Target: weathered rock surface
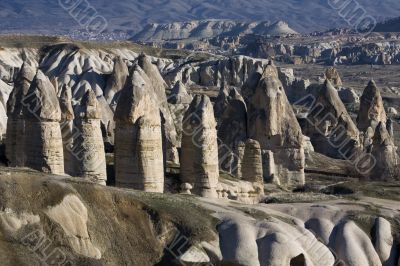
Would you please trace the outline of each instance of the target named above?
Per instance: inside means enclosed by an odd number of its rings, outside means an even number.
[[[65,173],[73,176],[77,174],[77,155],[74,150],[74,142],[76,137],[77,131],[74,125],[74,120],[75,116],[74,111],[72,105],[72,92],[68,85],[64,85],[60,91],[59,99],[61,112],[61,119],[60,126],[62,135],[64,156],[64,163]]]
[[[105,185],[107,180],[106,161],[105,152],[102,134],[100,126],[101,116],[101,109],[99,104],[93,91],[89,90],[82,99],[81,107],[83,108],[79,118],[76,120],[77,127],[79,134],[74,145],[74,150],[77,154],[78,160],[77,169],[78,167],[78,176],[90,179],[99,184]]]
[[[23,100],[28,91],[36,72],[35,69],[28,64],[24,63],[14,82],[14,88],[11,93],[7,102],[7,114],[8,118],[7,122],[6,139],[6,156],[11,166],[24,166],[25,156],[24,148],[25,130],[25,123],[22,116],[23,104]]]
[[[386,123],[386,119],[387,119],[380,91],[377,87],[374,81],[370,81],[367,87],[365,88],[360,100],[360,108],[357,119],[357,125],[360,131],[364,132],[367,128],[371,126],[374,130],[380,121]]]
[[[168,104],[168,100],[166,94],[167,85],[160,73],[158,69],[152,62],[150,57],[143,54],[137,58],[137,62],[147,76],[151,86],[149,88],[153,90],[153,95],[156,105],[159,109],[162,115],[161,122],[162,120],[162,129],[164,141],[165,160],[172,161],[178,161],[178,156],[175,150],[179,145],[177,141],[177,134],[173,118]]]
[[[258,184],[260,189],[260,193],[263,194],[264,187],[263,176],[262,154],[260,145],[257,141],[249,139],[245,143],[245,148],[243,157],[243,161],[241,167],[242,174],[241,176],[242,180]]]
[[[169,102],[172,104],[190,104],[193,98],[188,92],[186,87],[185,86],[182,81],[178,81],[174,86],[172,89],[170,94],[168,98],[168,102]]]
[[[61,131],[59,123],[61,120],[61,112],[59,103],[55,89],[48,78],[42,73],[39,69],[24,99],[23,119],[25,120],[25,133],[27,137],[24,142],[25,146],[26,161],[25,166],[41,171],[57,174],[64,174],[64,169],[63,146]]]
[[[282,185],[301,185],[305,183],[304,169],[305,161],[302,132],[292,108],[289,103],[282,84],[278,78],[278,73],[276,67],[268,64],[261,77],[257,71],[247,83],[242,90],[245,95],[252,95],[246,101],[248,109],[248,134],[249,138],[259,141],[260,145],[263,150],[269,150],[273,152],[276,169],[275,178],[279,179]],[[265,172],[264,178],[268,178]]]
[[[396,265],[398,256],[398,250],[396,249],[396,245],[392,233],[392,227],[389,221],[382,217],[375,218],[374,229],[374,233],[373,237],[375,249],[381,261],[383,266]]]
[[[115,156],[116,185],[152,192],[163,192],[164,188],[164,171],[162,137],[160,112],[158,105],[155,101],[154,89],[147,76],[139,66],[135,66],[132,70],[125,86],[121,92],[121,96],[116,109],[115,116],[116,125]]]
[[[192,101],[193,97],[189,94],[185,85],[180,81],[178,81],[173,88],[168,98],[168,101],[177,134],[177,145],[178,149],[181,145],[182,137],[182,124],[185,113],[189,106]],[[179,155],[174,162],[179,163]],[[172,157],[169,158],[172,159]]]
[[[222,101],[226,102],[224,105],[220,104],[222,113],[219,118],[219,123],[217,133],[219,144],[218,154],[219,156],[219,164],[222,170],[233,174],[236,172],[240,159],[239,145],[247,139],[247,108],[243,98],[242,97],[235,88],[231,88],[225,98],[224,96],[219,96],[220,99],[226,98]]]
[[[222,34],[226,36],[234,36],[246,33],[248,34],[252,33],[257,34],[277,36],[292,34],[297,34],[294,30],[290,28],[286,22],[282,21],[278,21],[272,24],[266,21],[250,22],[239,22],[231,20],[223,20],[214,19],[210,20],[198,20],[183,22],[179,22],[160,24],[155,23],[145,26],[143,30],[136,34],[132,39],[136,41],[159,42],[181,39],[199,39],[215,37]]]
[[[338,91],[339,96],[343,103],[348,104],[358,104],[360,103],[360,99],[359,97],[353,89],[349,88],[340,88]]]
[[[315,151],[334,158],[343,159],[349,159],[357,152],[360,147],[360,143],[359,132],[357,128],[346,109],[343,103],[340,99],[337,91],[327,79],[320,89],[315,100],[314,99],[307,117],[307,126],[303,129],[305,134],[309,136],[314,147]]]
[[[342,86],[343,84],[340,76],[336,68],[332,67],[328,68],[327,67],[325,74],[325,78],[330,81],[333,86],[338,88]]]
[[[243,56],[235,56],[235,57],[216,59],[205,61],[205,62],[185,64],[176,68],[165,75],[165,78],[168,84],[175,84],[178,80],[182,80],[185,84],[189,85],[194,84],[202,86],[215,86],[220,88],[225,85],[234,86],[240,88],[243,84],[257,68],[260,64],[264,66],[269,62],[267,60],[259,59]]]
[[[50,207],[46,212],[47,216],[56,223],[61,226],[71,246],[75,252],[84,256],[99,259],[101,258],[101,253],[99,249],[95,247],[91,241],[88,231],[87,225],[88,219],[88,213],[87,209],[80,199],[75,195],[66,195],[60,204]]]
[[[180,159],[181,165],[181,178],[182,182],[191,184],[193,188],[191,193],[207,197],[217,197],[216,190],[218,182],[219,173],[218,156],[218,149],[216,123],[214,116],[214,112],[212,104],[209,98],[204,95],[200,96],[196,95],[185,114],[183,122],[183,131],[181,157]]]
[[[329,249],[319,242],[311,232],[305,230],[299,226],[290,226],[274,218],[264,222],[248,221],[236,217],[228,219],[221,224],[218,228],[220,239],[221,250],[224,261],[241,265],[334,265],[335,260]],[[300,258],[300,264],[293,264]]]
[[[372,163],[372,168],[369,177],[372,179],[378,179],[384,180],[389,179],[398,178],[398,170],[399,158],[397,154],[397,147],[394,145],[393,140],[386,128],[385,124],[381,121],[376,128],[375,133],[373,138],[371,155],[373,159],[371,163]]]
[[[375,250],[368,236],[365,232],[361,229],[352,221],[345,221],[337,226],[334,237],[331,244],[337,255],[345,264],[350,266],[367,265],[382,265],[378,255]]]
[[[30,170],[14,168],[5,168],[0,166],[0,170],[9,172],[0,179],[0,201],[3,208],[0,212],[0,257],[3,265],[38,265],[56,260],[59,264],[94,265],[102,264],[123,265],[142,265],[171,264],[176,262],[221,264],[262,265],[335,265],[341,262],[347,265],[384,265],[380,258],[390,245],[390,227],[395,228],[395,223],[391,226],[383,222],[379,230],[370,230],[375,218],[381,217],[388,221],[398,214],[398,201],[379,198],[345,198],[322,201],[251,205],[220,199],[207,199],[185,195],[157,194],[101,186],[75,178],[59,178]],[[374,213],[370,207],[373,201],[381,214]],[[128,248],[129,256],[119,256]],[[232,188],[223,193],[234,193]],[[237,197],[245,193],[238,190]],[[48,258],[45,254],[54,254]]]
[[[106,88],[105,86],[104,94],[105,98],[110,105],[113,110],[115,110],[120,95],[119,91],[120,92],[124,86],[126,81],[129,74],[128,68],[126,64],[122,58],[117,56],[114,60],[114,66],[113,71],[107,81]]]

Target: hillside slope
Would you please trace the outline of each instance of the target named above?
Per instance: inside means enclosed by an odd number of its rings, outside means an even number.
[[[303,31],[325,30],[333,27],[348,26],[346,22],[328,5],[327,1],[301,0],[274,1],[258,0],[240,0],[236,1],[226,0],[208,0],[204,1],[196,0],[170,0],[132,1],[124,0],[118,1],[92,0],[84,3],[90,3],[101,16],[105,17],[108,23],[107,31],[112,32],[121,30],[128,32],[130,36],[138,32],[146,25],[150,23],[169,23],[179,21],[186,21],[208,19],[228,19],[240,21],[270,21],[285,20],[297,31]],[[58,3],[60,1],[40,0],[33,1],[21,0],[2,0],[0,4],[0,22],[3,32],[10,31],[16,31],[50,33],[67,33],[74,30],[83,29],[69,14],[68,10],[64,10]],[[400,9],[400,2],[396,0],[386,0],[380,1],[358,0],[369,14],[379,19],[398,16]]]

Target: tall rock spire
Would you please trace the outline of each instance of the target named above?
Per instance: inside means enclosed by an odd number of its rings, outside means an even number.
[[[277,166],[275,176],[282,185],[303,185],[305,182],[304,170],[305,160],[302,132],[292,108],[287,98],[282,84],[278,77],[278,72],[275,66],[269,64],[265,69],[261,76],[257,74],[252,76],[252,80],[248,81],[246,90],[248,93],[247,99],[248,115],[248,134],[249,138],[256,140],[260,143],[261,149],[265,151],[272,151],[274,155],[274,161]],[[263,158],[263,164],[269,164],[270,158]],[[263,177],[268,180],[269,176],[265,172]]]
[[[107,177],[106,166],[106,162],[104,146],[100,124],[101,116],[101,112],[100,105],[93,90],[88,90],[82,99],[82,104],[83,110],[80,114],[80,116],[77,120],[77,127],[80,133],[76,141],[75,148],[74,150],[79,152],[78,169],[79,169],[78,176],[90,179],[95,182],[104,185],[106,184]]]
[[[25,134],[30,137],[25,139],[26,166],[37,170],[57,174],[64,174],[64,169],[63,146],[60,126],[59,123],[61,120],[61,112],[59,103],[55,89],[48,78],[44,74],[40,69],[38,71],[23,101],[24,106],[23,111],[23,115],[26,127]]]
[[[24,148],[25,148],[24,142],[25,136],[25,123],[22,116],[23,104],[24,98],[28,91],[36,72],[34,68],[25,62],[24,62],[19,72],[16,77],[14,84],[14,88],[9,97],[7,104],[7,114],[8,118],[7,122],[6,139],[6,156],[9,161],[10,165],[16,167],[16,166],[20,167],[24,166],[25,156]]]
[[[363,93],[360,100],[360,108],[357,119],[357,125],[360,131],[365,132],[370,125],[374,129],[381,122],[386,123],[387,118],[383,103],[382,97],[381,96],[380,91],[372,79],[368,84]]]
[[[307,117],[308,125],[304,130],[305,134],[309,136],[314,147],[317,152],[339,159],[350,159],[361,147],[360,135],[358,130],[352,119],[346,109],[343,103],[340,99],[338,93],[329,80],[326,80],[325,82],[319,90],[318,95]]]
[[[153,192],[163,192],[164,186],[164,169],[160,111],[155,100],[154,91],[148,77],[139,66],[135,66],[132,70],[124,88],[121,92],[121,96],[116,109],[114,119],[116,123],[115,148],[115,158],[116,182],[117,186],[129,187],[141,190]]]
[[[123,88],[129,74],[128,68],[126,64],[121,57],[116,57],[114,60],[114,66],[113,71],[107,81],[107,83],[104,94],[105,98],[110,105],[113,110],[115,110],[120,94],[120,92]]]
[[[212,103],[208,97],[204,95],[196,95],[185,114],[183,121],[183,132],[181,158],[181,176],[182,182],[190,184],[193,188],[192,193],[206,197],[217,197],[216,190],[219,176],[218,155],[218,149],[216,125]]]

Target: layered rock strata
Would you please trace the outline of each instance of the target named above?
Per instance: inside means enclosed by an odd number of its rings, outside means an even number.
[[[212,103],[208,97],[204,95],[196,95],[185,114],[183,122],[183,131],[181,157],[181,182],[188,183],[193,186],[192,193],[202,196],[209,197],[217,197],[216,190],[219,175],[218,154],[218,149],[216,125]]]
[[[116,185],[151,192],[163,192],[164,188],[164,167],[161,124],[160,112],[153,93],[153,89],[148,77],[140,67],[136,65],[132,70],[125,86],[121,92],[121,96],[116,109],[114,118],[116,123],[115,138],[115,173]]]
[[[61,116],[61,112],[59,103],[55,89],[48,78],[39,69],[23,101],[23,117],[25,121],[25,135],[28,136],[25,140],[26,166],[37,170],[54,174],[64,174],[64,168],[63,145],[60,126]]]

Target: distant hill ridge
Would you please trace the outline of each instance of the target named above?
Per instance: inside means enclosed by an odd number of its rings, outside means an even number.
[[[278,21],[272,24],[268,21],[254,22],[241,22],[230,20],[222,20],[213,19],[209,20],[200,20],[184,22],[179,22],[159,24],[157,23],[148,24],[144,29],[137,34],[133,36],[132,40],[145,42],[154,41],[162,41],[188,39],[198,39],[215,37],[220,35],[231,36],[237,36],[243,34],[254,34],[278,36],[292,34],[297,34],[296,30],[291,29],[287,23],[283,21]]]
[[[374,30],[374,31],[379,32],[400,32],[400,17],[396,17],[398,18],[394,18],[390,19],[378,24]]]

